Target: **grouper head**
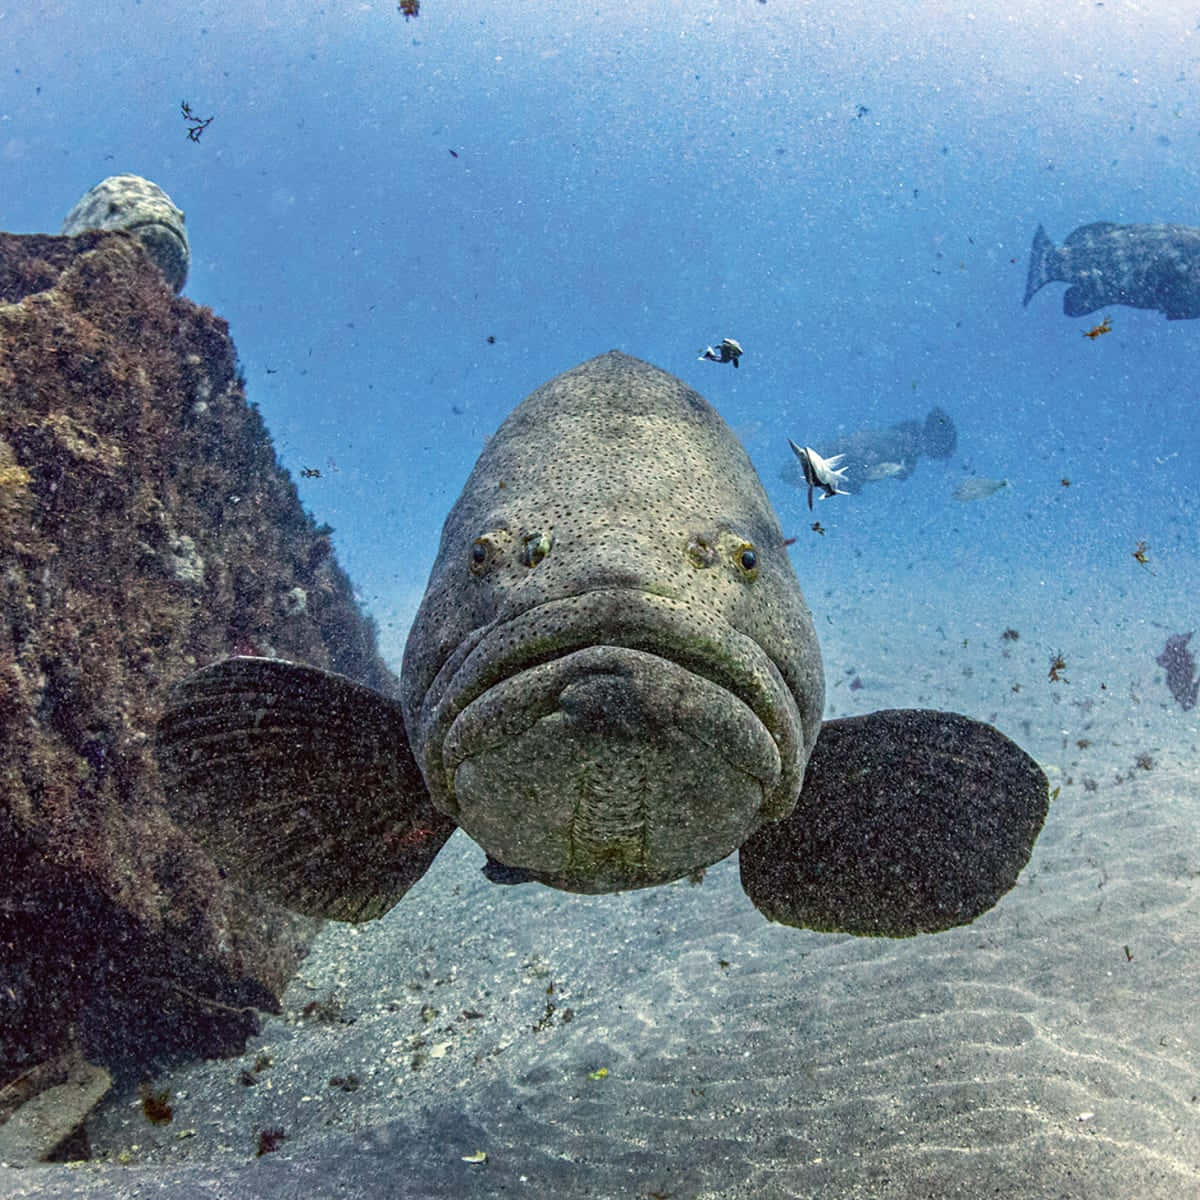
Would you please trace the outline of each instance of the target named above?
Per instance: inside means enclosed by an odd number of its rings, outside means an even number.
[[[713,408],[682,382],[654,366],[614,351],[569,370],[533,392],[491,437],[446,521],[430,582],[408,638],[402,673],[402,716],[433,804],[460,825],[498,862],[557,888],[601,892],[663,883],[724,858],[764,823],[787,817],[796,803],[823,710],[823,672],[814,629],[772,508],[743,447]]]

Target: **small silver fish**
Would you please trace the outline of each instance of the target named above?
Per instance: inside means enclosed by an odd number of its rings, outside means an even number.
[[[993,494],[1008,485],[1008,479],[999,480],[980,477],[971,477],[959,484],[952,494],[953,499],[962,502],[968,502],[984,498]]]
[[[903,475],[909,468],[904,463],[891,461],[882,461],[866,467],[863,477],[868,481],[878,481]]]
[[[789,440],[789,444],[793,452],[800,460],[808,490],[808,507],[812,510],[814,488],[822,491],[821,500],[836,495],[846,495],[851,494],[839,487],[848,468],[838,468],[837,464],[846,456],[839,454],[825,460],[810,447],[801,447]]]

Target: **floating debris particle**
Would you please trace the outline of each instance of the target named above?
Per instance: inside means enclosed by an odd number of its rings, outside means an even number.
[[[193,111],[187,101],[181,101],[181,113],[188,126],[187,135],[188,139],[194,142],[199,142],[201,135],[213,121],[214,117],[200,118]]]
[[[276,1151],[287,1136],[282,1128],[262,1129],[258,1135],[256,1156],[260,1157],[266,1154]]]
[[[165,1090],[156,1093],[148,1082],[143,1082],[139,1087],[139,1096],[142,1112],[145,1117],[151,1124],[160,1125],[172,1122],[173,1110],[169,1102],[169,1092]]]

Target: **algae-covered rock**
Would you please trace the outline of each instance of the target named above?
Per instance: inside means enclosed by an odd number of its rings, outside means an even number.
[[[0,235],[0,864],[0,1081],[61,1053],[75,1035],[88,1060],[122,1073],[148,1061],[234,1049],[256,1025],[256,1009],[273,1008],[316,926],[235,888],[163,812],[150,739],[170,685],[197,667],[232,653],[274,653],[328,667],[388,692],[396,689],[324,531],[305,513],[256,410],[247,404],[225,321],[174,294],[135,237],[117,232],[64,237]]]

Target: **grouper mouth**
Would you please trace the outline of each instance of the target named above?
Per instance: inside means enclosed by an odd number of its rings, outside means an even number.
[[[604,891],[657,884],[723,858],[763,822],[790,812],[802,779],[805,738],[797,702],[772,658],[753,640],[716,615],[670,597],[627,588],[608,588],[547,601],[472,633],[442,666],[422,705],[422,765],[434,800],[496,859],[556,886],[581,891]]]

